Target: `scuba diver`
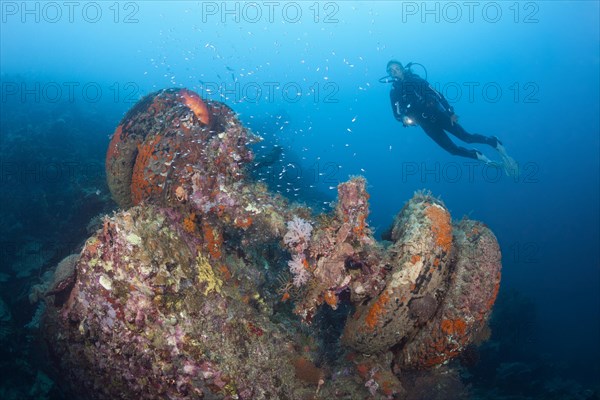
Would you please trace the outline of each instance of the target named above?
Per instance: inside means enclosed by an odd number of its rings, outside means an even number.
[[[431,87],[427,81],[411,71],[411,66],[422,64],[410,63],[404,68],[400,62],[391,59],[386,66],[388,76],[381,78],[379,82],[386,83],[393,82],[393,86],[390,92],[390,99],[394,117],[406,127],[418,125],[441,147],[453,155],[476,159],[489,165],[498,166],[498,164],[488,158],[481,152],[475,149],[468,149],[457,145],[451,140],[446,132],[450,133],[464,142],[486,144],[497,150],[503,161],[503,166],[507,175],[517,174],[517,164],[506,152],[505,148],[497,137],[468,133],[458,122],[458,117],[444,96]]]

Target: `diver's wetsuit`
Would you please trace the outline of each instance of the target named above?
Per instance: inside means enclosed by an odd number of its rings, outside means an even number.
[[[402,80],[395,80],[390,95],[391,104],[394,117],[404,124],[403,117],[408,117],[421,126],[428,136],[432,138],[435,142],[451,154],[476,159],[479,151],[458,146],[449,138],[445,131],[449,132],[466,143],[480,143],[487,144],[495,148],[499,143],[497,138],[476,134],[471,134],[466,131],[457,123],[452,124],[450,116],[454,115],[454,111],[442,94],[433,89],[428,82],[417,75],[406,71]]]

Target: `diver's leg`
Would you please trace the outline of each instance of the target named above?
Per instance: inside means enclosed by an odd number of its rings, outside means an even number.
[[[441,125],[435,124],[421,124],[421,126],[427,135],[431,138],[441,147],[450,153],[450,154],[474,159],[479,159],[478,155],[479,151],[472,149],[467,149],[463,147],[458,146],[448,137]]]
[[[451,133],[461,140],[467,143],[482,143],[487,144],[497,150],[502,159],[502,165],[504,168],[506,175],[511,176],[518,177],[519,173],[518,165],[514,159],[508,155],[501,141],[495,136],[490,137],[478,134],[471,134],[465,131],[460,124],[456,123],[452,124],[448,122],[444,125],[444,129]],[[493,162],[488,159],[481,153],[479,153],[477,158],[489,164],[493,164]]]
[[[479,134],[472,134],[467,132],[460,124],[456,123],[452,124],[449,120],[444,122],[444,129],[466,143],[479,143],[486,144],[498,150],[498,146],[502,144],[497,137],[493,136],[490,137]]]

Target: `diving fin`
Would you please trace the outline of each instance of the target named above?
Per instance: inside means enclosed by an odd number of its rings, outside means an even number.
[[[496,148],[500,155],[502,159],[502,164],[506,175],[518,178],[519,174],[519,167],[517,162],[511,157],[507,154],[506,150],[502,144],[498,141]]]
[[[500,168],[504,166],[502,164],[497,162],[490,159],[478,150],[474,150],[476,151],[477,160],[481,161],[487,165],[489,167]]]

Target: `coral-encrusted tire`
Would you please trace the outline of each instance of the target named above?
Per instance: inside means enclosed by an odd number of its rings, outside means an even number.
[[[166,89],[148,95],[139,101],[125,116],[116,129],[109,145],[106,158],[106,171],[108,184],[114,199],[120,207],[127,208],[146,200],[166,205],[175,198],[176,188],[181,186],[190,179],[186,174],[190,166],[212,161],[205,146],[213,136],[217,135],[228,127],[241,125],[232,110],[227,106],[219,102],[202,100],[198,94],[186,89]]]

